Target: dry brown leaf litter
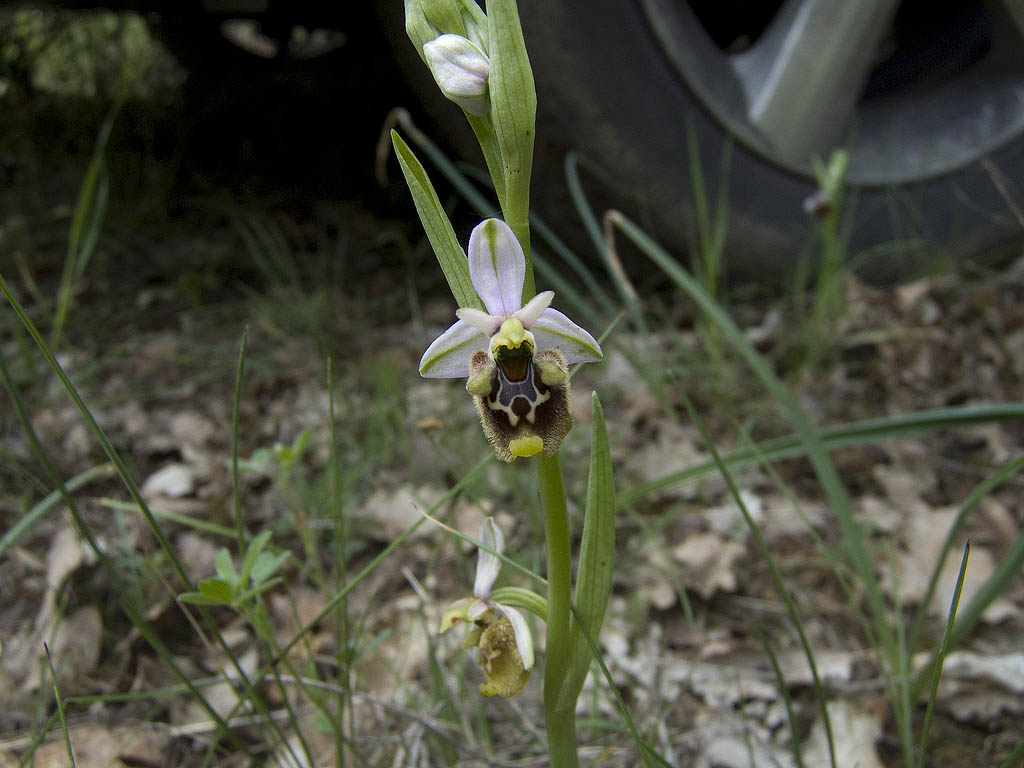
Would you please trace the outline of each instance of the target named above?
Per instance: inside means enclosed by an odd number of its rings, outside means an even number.
[[[670,523],[653,537],[620,516],[620,551],[635,566],[616,575],[616,593],[602,639],[608,665],[638,721],[655,722],[661,749],[683,765],[746,766],[750,748],[767,764],[790,765],[789,731],[774,678],[744,622],[752,618],[767,627],[796,699],[807,756],[821,755],[821,721],[809,694],[807,669],[737,509],[717,479],[667,489],[634,511],[641,515],[671,511]],[[851,281],[838,361],[824,376],[805,375],[800,396],[822,424],[966,402],[1023,399],[1024,315],[1018,308],[1019,284],[970,292],[943,277],[884,291]],[[142,690],[173,682],[142,643],[117,645],[127,626],[89,604],[58,611],[57,602],[96,599],[97,579],[70,528],[54,526],[52,543],[35,535],[0,565],[1,571],[29,591],[10,591],[8,603],[36,606],[3,628],[3,675],[18,695],[4,719],[0,758],[8,762],[21,751],[33,692],[43,682],[33,638],[51,638],[66,691]],[[1010,423],[837,452],[835,458],[852,493],[858,519],[873,531],[879,573],[894,599],[913,609],[957,503],[990,469],[1024,448],[1021,426]],[[799,496],[800,514],[761,469],[739,472],[746,506],[761,526],[797,598],[830,695],[834,729],[843,733],[840,765],[896,765],[875,664],[803,519],[832,546],[837,541],[834,519],[817,494],[804,461],[788,460],[778,470]],[[367,619],[363,631],[380,642],[353,670],[363,754],[401,764],[380,738],[382,732],[407,732],[421,746],[424,723],[449,728],[431,720],[426,650],[439,606],[467,592],[472,570],[453,561],[454,546],[428,521],[419,536],[352,593],[349,610]],[[230,366],[220,387],[177,383],[173,397],[132,400],[105,411],[104,424],[130,452],[148,497],[200,518],[224,518],[231,478],[227,470]],[[993,764],[1022,737],[1018,639],[1021,635],[1024,588],[1018,577],[962,652],[950,658],[939,700],[944,738],[958,739]],[[436,425],[465,424],[466,441],[478,439],[471,418],[435,405],[449,390],[414,378],[412,347],[402,351],[414,466],[388,466],[361,487],[360,534],[374,543],[353,567],[412,521],[444,491],[431,467],[437,456]],[[593,378],[609,415],[620,487],[650,480],[709,458],[692,425],[664,418],[656,399],[615,352]],[[243,407],[243,454],[314,428],[312,466],[322,463],[326,406],[321,371],[278,350],[284,372],[271,381],[248,381]],[[986,576],[1021,528],[1020,484],[1012,480],[979,506],[964,532],[974,542],[967,594]],[[34,412],[41,434],[69,471],[81,470],[99,457],[74,412],[58,402]],[[180,336],[164,332],[142,342],[139,367],[105,379],[97,397],[116,395],[131,382],[175,378]],[[279,643],[318,613],[325,601],[293,563],[286,571],[298,612],[277,592],[269,604]],[[139,710],[105,707],[101,719],[75,726],[84,747],[78,765],[103,765],[113,754],[103,741],[134,725]],[[511,709],[491,708],[498,748],[512,752],[539,720],[537,680]],[[206,715],[181,698],[154,719],[165,724],[164,737],[193,744],[186,762],[209,733]],[[193,579],[211,575],[216,546],[201,533],[167,525]],[[245,477],[246,510],[254,530],[273,522],[285,507],[267,478]],[[498,512],[515,536],[529,536],[524,518],[500,498],[456,507],[452,523],[471,533],[485,512]],[[190,631],[178,625],[172,635],[185,669],[196,678],[225,672],[224,658],[189,641]],[[455,675],[463,666],[457,642],[434,638],[450,689],[476,689],[475,667],[467,664],[464,684]],[[266,662],[251,631],[237,621],[224,629],[249,673]],[[784,343],[785,325],[768,313],[749,332],[762,350]],[[723,449],[736,437],[714,419],[714,400],[697,385],[695,391]],[[152,618],[165,627],[182,623],[172,593],[165,592]],[[326,658],[337,651],[330,625],[313,629],[309,647]],[[357,378],[341,376],[345,405],[373,402]],[[951,556],[931,610],[940,617],[949,604]],[[238,699],[230,685],[214,689],[217,708],[226,712]],[[619,742],[608,754],[609,764],[631,765],[629,742]],[[681,586],[693,604],[696,624],[683,621],[678,595]],[[35,763],[59,758],[63,746],[55,734]],[[143,529],[126,540],[149,554],[154,545]],[[133,661],[129,666],[108,656],[116,645]],[[606,699],[598,699],[606,715],[616,717]]]

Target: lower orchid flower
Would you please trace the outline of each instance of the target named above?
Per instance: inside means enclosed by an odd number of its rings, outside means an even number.
[[[508,461],[541,453],[553,455],[572,426],[571,392],[568,380],[568,363],[600,361],[604,354],[593,336],[550,305],[555,293],[548,291],[540,293],[523,306],[522,297],[526,266],[524,253],[512,230],[500,219],[483,220],[471,233],[468,250],[469,272],[472,283],[487,312],[472,308],[457,309],[457,321],[429,345],[419,364],[422,377],[451,378],[468,377],[467,389],[473,396],[486,437],[499,460]]]
[[[480,651],[479,662],[488,681],[480,686],[480,691],[486,696],[500,695],[507,698],[517,694],[528,682],[534,661],[532,637],[523,615],[513,607],[500,604],[490,599],[491,589],[499,573],[501,562],[490,550],[502,555],[504,548],[504,535],[493,519],[489,517],[482,522],[479,537],[484,547],[479,549],[473,596],[456,600],[443,614],[440,630],[443,633],[460,622],[469,622],[475,626],[462,643],[465,648],[477,647]]]

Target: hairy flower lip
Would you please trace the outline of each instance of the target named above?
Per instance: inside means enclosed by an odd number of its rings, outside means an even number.
[[[559,349],[569,363],[598,361],[604,356],[601,347],[590,333],[550,306],[554,293],[548,290],[538,294],[523,306],[522,293],[525,277],[525,256],[517,239],[507,224],[499,219],[491,218],[480,223],[471,233],[467,255],[471,281],[487,311],[461,307],[456,313],[458,320],[430,344],[420,360],[420,375],[430,378],[461,378],[469,375],[470,361],[477,350],[484,350],[491,354],[490,341],[508,319],[515,317],[535,339],[535,350],[550,348]]]

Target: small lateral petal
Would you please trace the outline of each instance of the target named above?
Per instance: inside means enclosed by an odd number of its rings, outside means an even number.
[[[468,248],[469,271],[472,283],[490,315],[507,318],[522,307],[522,293],[525,277],[525,257],[519,242],[507,224],[499,219],[491,218],[476,226],[471,233]]]
[[[531,326],[539,349],[558,348],[564,355],[567,363],[594,362],[603,359],[603,353],[599,344],[591,334],[557,310],[548,307]]]
[[[429,378],[460,378],[468,376],[470,359],[476,351],[487,348],[488,339],[476,328],[462,320],[458,320],[430,344],[420,360],[419,371],[421,376]]]
[[[442,616],[440,630],[442,634],[459,622],[470,620],[469,613],[470,608],[478,601],[474,598],[459,598],[447,608]]]
[[[550,305],[555,295],[553,291],[545,291],[538,294],[532,299],[521,309],[514,313],[515,317],[519,319],[528,331],[532,325],[537,319]]]
[[[460,319],[477,329],[489,338],[495,334],[501,325],[502,319],[491,315],[475,308],[459,308],[456,312],[456,316]]]

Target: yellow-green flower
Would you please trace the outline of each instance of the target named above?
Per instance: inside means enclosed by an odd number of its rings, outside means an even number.
[[[429,345],[420,362],[420,372],[423,377],[452,378],[468,376],[467,390],[473,395],[485,434],[497,456],[506,461],[540,452],[552,456],[571,427],[572,415],[567,364],[599,361],[604,355],[593,336],[550,305],[555,293],[545,290],[522,306],[522,293],[525,276],[525,256],[513,231],[500,219],[487,219],[472,231],[468,249],[469,271],[472,283],[487,311],[464,307],[457,310],[457,321]]]
[[[532,637],[524,617],[517,609],[491,600],[490,593],[500,569],[501,560],[487,549],[502,555],[504,548],[504,536],[492,517],[482,523],[479,535],[482,546],[478,552],[478,564],[472,597],[462,598],[452,603],[443,615],[440,630],[443,633],[460,622],[467,622],[474,626],[462,643],[465,648],[479,647],[479,662],[487,681],[480,686],[480,692],[487,696],[500,695],[507,698],[521,691],[528,681],[534,662]]]

